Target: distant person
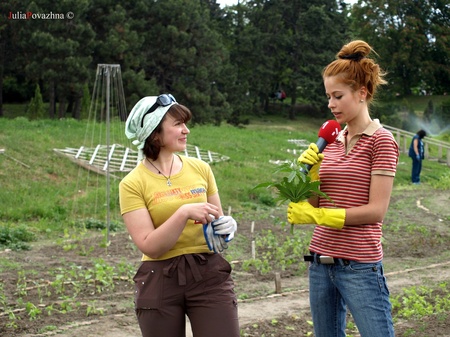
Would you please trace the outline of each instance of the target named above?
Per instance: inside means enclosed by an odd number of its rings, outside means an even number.
[[[426,136],[426,132],[423,130],[419,130],[413,138],[410,145],[409,150],[409,155],[412,159],[412,171],[411,178],[413,184],[420,184],[420,177],[422,166],[422,161],[425,157],[425,151],[424,144],[422,140]]]
[[[287,97],[285,92],[284,91],[284,90],[279,89],[281,90],[279,90],[273,94],[272,93],[271,98],[275,98],[280,101],[283,102],[286,98]]]
[[[318,197],[296,203],[292,202],[288,206],[287,217],[290,224],[316,224],[309,248],[310,253],[303,258],[310,262],[309,271],[310,303],[315,337],[345,337],[347,309],[351,312],[361,337],[394,337],[394,331],[388,287],[384,276],[382,241],[382,224],[388,208],[399,156],[398,146],[391,132],[382,127],[378,120],[370,118],[369,107],[380,85],[385,84],[385,74],[369,55],[373,51],[369,44],[359,39],[344,45],[338,53],[335,60],[328,65],[322,73],[329,108],[339,124],[347,124],[333,143],[328,144],[323,153],[319,153],[317,145],[313,143],[299,157],[299,162],[312,166],[308,173],[312,180],[320,180],[320,190],[328,195],[330,199]]]
[[[192,112],[185,106],[177,103],[171,94],[144,97],[134,106],[126,122],[126,135],[138,148],[141,161],[120,183],[119,190],[121,213],[127,229],[134,243],[143,254],[141,264],[135,276],[135,310],[143,337],[184,337],[186,328],[185,317],[189,317],[194,337],[240,337],[238,318],[237,300],[231,275],[231,266],[221,254],[216,254],[227,248],[227,244],[234,236],[237,225],[232,216],[224,216],[214,175],[209,165],[200,159],[180,155],[186,148],[189,130],[185,124],[192,119]]]

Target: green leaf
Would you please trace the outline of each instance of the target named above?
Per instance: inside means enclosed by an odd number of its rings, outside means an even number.
[[[325,198],[331,200],[327,195],[320,190],[320,181],[312,181],[307,172],[306,168],[303,164],[299,164],[295,161],[289,163],[285,163],[281,165],[274,170],[273,174],[286,173],[278,182],[266,182],[258,184],[254,189],[264,187],[269,188],[273,188],[276,190],[277,196],[275,200],[281,204],[288,201],[297,202],[302,201],[314,196]]]
[[[290,182],[294,181],[297,176],[297,172],[293,171],[291,171],[288,177],[288,181]]]
[[[272,184],[274,183],[268,182],[263,182],[265,183],[261,183],[254,187],[253,189],[256,189],[264,187],[268,188],[274,185]]]

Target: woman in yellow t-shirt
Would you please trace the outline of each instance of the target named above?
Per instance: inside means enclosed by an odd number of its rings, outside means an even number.
[[[164,336],[185,337],[185,315],[189,317],[194,337],[239,337],[237,305],[230,265],[220,254],[233,238],[237,227],[236,221],[230,216],[224,216],[214,175],[209,165],[201,160],[176,154],[185,150],[189,131],[186,124],[192,117],[191,110],[177,102],[171,94],[144,97],[134,106],[127,120],[125,133],[139,149],[139,164],[121,181],[119,189],[121,212],[127,229],[134,243],[143,254],[142,262],[135,276],[135,310],[143,337],[159,337]]]

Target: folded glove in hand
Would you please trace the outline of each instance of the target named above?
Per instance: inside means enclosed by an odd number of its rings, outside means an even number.
[[[235,220],[230,216],[222,216],[218,219],[211,222],[214,232],[214,234],[219,235],[224,235],[225,237],[225,242],[229,242],[234,238],[234,234],[237,229],[237,224]]]
[[[225,236],[221,235],[218,235],[214,234],[214,230],[212,224],[212,222],[208,223],[203,225],[203,231],[205,239],[209,249],[215,252],[215,253],[219,253],[228,248],[227,242],[225,240]]]

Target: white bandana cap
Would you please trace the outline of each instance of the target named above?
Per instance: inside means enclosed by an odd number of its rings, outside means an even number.
[[[147,114],[146,113],[157,101],[158,96],[147,96],[138,101],[131,111],[126,121],[125,130],[125,134],[128,139],[136,138],[131,142],[137,146],[139,154],[138,155],[138,162],[143,158],[142,148],[144,147],[145,141],[157,127],[171,106],[178,103],[172,102],[166,106],[158,106],[155,111]]]

